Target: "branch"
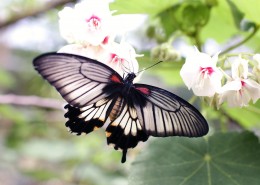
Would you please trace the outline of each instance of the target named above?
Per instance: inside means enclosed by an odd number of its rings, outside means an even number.
[[[0,18],[0,29],[8,26],[18,21],[27,17],[35,16],[39,14],[43,13],[47,11],[70,2],[75,2],[75,0],[54,0],[56,1],[51,0],[53,1],[48,1],[43,5],[37,8],[32,8],[28,10],[23,10],[13,16],[9,17],[8,19],[2,20]]]
[[[21,96],[12,94],[9,94],[5,95],[0,95],[0,104],[9,104],[23,106],[34,106],[38,107],[56,109],[61,110],[63,109],[64,101],[54,99],[37,97],[38,96]]]
[[[249,35],[239,42],[231,46],[220,53],[219,55],[221,55],[225,54],[234,49],[245,43],[249,40],[256,34],[260,27],[260,26],[256,25],[258,26],[254,27],[254,30]]]

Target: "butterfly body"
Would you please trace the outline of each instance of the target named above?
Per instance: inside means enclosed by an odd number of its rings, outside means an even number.
[[[175,136],[198,137],[205,135],[208,131],[208,126],[206,121],[199,111],[187,102],[174,94],[157,87],[144,84],[133,83],[137,74],[129,73],[124,79],[114,70],[102,63],[85,57],[70,54],[58,53],[48,53],[35,58],[33,62],[35,68],[50,84],[54,86],[61,95],[69,104],[64,107],[68,110],[65,116],[68,120],[65,125],[73,133],[80,135],[83,133],[87,134],[105,125],[109,125],[106,128],[107,143],[113,145],[116,150],[119,149],[123,150],[122,162],[125,162],[128,148],[133,148],[137,145],[139,141],[146,141],[151,136],[160,137]]]
[[[116,100],[115,104],[113,105],[111,113],[108,115],[111,117],[109,117],[111,121],[114,121],[118,116],[119,115],[120,115],[123,105],[123,101],[122,98],[118,97]]]

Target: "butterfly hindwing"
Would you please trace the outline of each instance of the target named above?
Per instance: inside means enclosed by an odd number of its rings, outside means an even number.
[[[66,101],[71,105],[77,107],[84,107],[92,104],[111,95],[111,91],[103,91],[107,86],[114,83],[119,83],[123,81],[122,77],[112,69],[105,65],[100,62],[84,57],[76,55],[71,54],[59,53],[47,53],[40,56],[34,59],[33,63],[35,68],[42,76],[45,79],[52,85],[53,85]]]
[[[138,119],[136,109],[133,107],[131,102],[127,102],[126,100],[122,98],[123,102],[121,107],[120,110],[121,111],[118,117],[114,120],[112,120],[106,129],[107,143],[111,145],[113,145],[116,150],[121,149],[123,153],[122,159],[121,162],[125,162],[126,161],[126,157],[127,149],[136,147],[139,141],[145,141],[147,140],[149,136],[145,133]]]
[[[132,94],[134,105],[137,111],[138,118],[143,128],[147,134],[157,137],[177,136],[198,137],[207,134],[208,130],[208,125],[205,119],[197,109],[187,102],[181,98],[174,94],[160,88],[148,85],[142,84],[134,84],[132,90]]]
[[[65,125],[66,125],[71,133],[75,133],[76,135],[80,135],[83,133],[87,134],[103,126],[108,116],[106,113],[109,106],[111,104],[111,100],[105,99],[103,99],[92,105],[87,106],[83,108],[80,108],[74,107],[68,104],[64,107],[67,109],[67,113],[64,116],[69,119],[68,120]]]

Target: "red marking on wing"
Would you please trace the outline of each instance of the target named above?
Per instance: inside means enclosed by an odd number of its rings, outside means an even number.
[[[114,82],[117,83],[122,83],[122,82],[118,76],[114,74],[109,78]]]
[[[144,87],[138,87],[135,89],[146,95],[150,95],[150,93],[151,93],[149,89]]]

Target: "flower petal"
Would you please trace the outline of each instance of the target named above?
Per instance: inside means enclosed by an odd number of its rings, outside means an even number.
[[[220,70],[216,67],[216,63],[218,59],[218,54],[216,54],[213,58],[208,55],[209,54],[199,52],[196,48],[194,52],[188,55],[186,59],[185,63],[181,69],[180,74],[185,84],[188,88],[193,90],[194,94],[198,96],[209,96],[209,97],[213,96],[217,92],[221,85],[222,74]]]
[[[235,61],[233,61],[231,68],[232,74],[232,78],[235,79],[242,78],[246,79],[248,75],[248,61],[244,59],[240,58],[242,57],[237,57]]]
[[[63,47],[57,52],[60,53],[67,53],[74,54],[87,57],[88,58],[89,58],[100,61],[100,62],[104,63],[104,59],[109,57],[109,53],[101,47],[99,46],[94,46],[88,45],[90,46],[86,46],[79,44],[71,44]]]
[[[92,45],[97,46],[101,44],[107,36],[112,35],[112,31],[110,23],[112,16],[108,5],[108,1],[101,0],[97,0],[94,2],[90,0],[86,0],[82,2],[75,5],[74,9],[66,7],[61,11],[59,13],[59,23],[61,35],[65,39],[70,43],[79,43],[85,45],[91,44]],[[113,29],[114,30],[115,25],[114,24]]]
[[[245,79],[247,80],[242,80],[245,82],[245,86],[244,87],[250,96],[250,97],[253,101],[254,104],[260,97],[260,84],[256,82],[255,81],[250,79]]]

